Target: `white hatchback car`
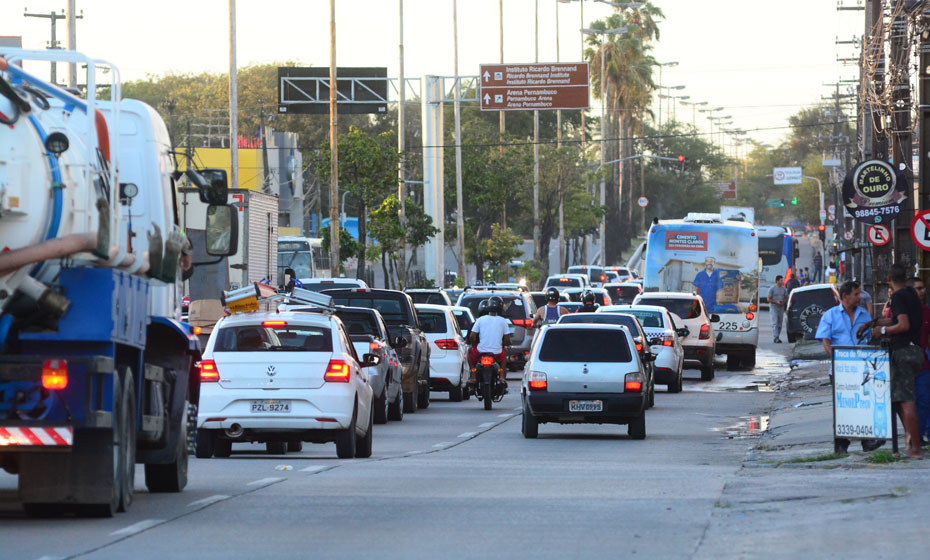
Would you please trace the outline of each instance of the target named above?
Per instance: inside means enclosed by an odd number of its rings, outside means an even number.
[[[466,394],[466,385],[469,378],[466,345],[457,320],[450,307],[430,304],[415,304],[421,328],[430,344],[430,390],[443,392],[448,391],[451,402],[460,402]]]
[[[289,449],[298,451],[303,441],[318,443],[335,442],[339,458],[370,457],[372,450],[373,394],[366,368],[378,365],[380,357],[370,354],[359,357],[341,319],[326,313],[287,312],[279,313],[239,313],[221,319],[213,330],[200,362],[201,390],[198,414],[197,457],[229,457],[233,442],[265,442],[268,453],[283,454]]]
[[[682,338],[681,344],[684,350],[684,358],[686,362],[696,363],[701,371],[701,380],[710,381],[715,377],[714,360],[716,349],[716,334],[712,323],[719,321],[719,316],[715,314],[711,315],[707,311],[702,298],[698,295],[678,292],[647,292],[640,295],[634,300],[633,305],[646,305],[662,307],[681,318],[684,325],[689,331],[688,335]]]
[[[691,332],[683,325],[683,321],[664,307],[640,305],[612,305],[599,308],[597,313],[622,313],[635,316],[639,321],[650,345],[651,350],[656,356],[654,364],[654,377],[656,383],[666,384],[668,392],[677,393],[681,391],[684,360],[684,352],[680,339]]]

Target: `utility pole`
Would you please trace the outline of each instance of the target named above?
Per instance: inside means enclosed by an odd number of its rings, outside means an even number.
[[[76,19],[82,18],[84,14],[76,15],[76,0],[68,0],[67,11],[66,10],[67,19],[68,41],[68,50],[72,51],[76,51]],[[68,87],[73,88],[77,88],[77,70],[76,63],[68,63]]]
[[[230,188],[239,188],[238,134],[238,105],[237,82],[236,41],[236,0],[229,0],[229,109],[230,129],[229,133],[230,147]]]
[[[912,177],[911,103],[909,73],[908,68],[910,49],[908,38],[908,16],[905,6],[905,0],[896,0],[894,11],[896,15],[891,24],[890,83],[892,90],[892,149],[893,163],[897,171],[910,180]],[[912,189],[902,203],[900,214],[894,223],[894,260],[909,268],[916,262],[914,245],[910,235],[910,222],[916,206]]]
[[[919,42],[918,103],[919,155],[919,191],[917,208],[921,211],[930,208],[930,8],[924,8],[921,13],[918,22]],[[919,251],[918,272],[923,279],[927,282],[930,266],[930,251]]]
[[[51,24],[51,39],[46,49],[53,50],[61,49],[61,44],[57,39],[57,20],[70,17],[63,12],[61,13],[51,12],[46,14],[38,13],[30,13],[26,10],[23,17],[32,17],[49,19]],[[57,63],[50,61],[50,81],[57,84]]]
[[[406,287],[406,218],[405,214],[406,198],[405,167],[405,86],[403,32],[403,0],[398,0],[399,10],[399,78],[398,91],[399,95],[398,110],[398,151],[400,155],[398,166],[398,197],[400,205],[400,223],[404,233],[400,239],[400,268],[399,287],[402,289]],[[385,281],[386,287],[390,287],[387,277]]]
[[[884,96],[885,65],[884,56],[884,33],[883,2],[879,0],[867,0],[866,11],[866,39],[868,64],[871,69],[870,81],[873,101],[880,99]],[[891,243],[882,246],[872,248],[872,294],[876,303],[884,303],[886,299],[887,273],[893,261],[893,248]],[[871,152],[869,159],[888,160],[888,150],[881,109],[874,105],[863,108],[870,113],[871,143]]]
[[[266,138],[265,117],[263,101],[260,100],[260,136],[262,154],[263,170],[263,179],[262,184],[263,192],[267,193],[271,193],[271,179],[269,171],[269,165]],[[279,197],[281,194],[279,191]]]
[[[456,208],[458,277],[465,281],[464,221],[463,210],[462,160],[461,137],[461,116],[460,109],[461,87],[458,66],[457,2],[457,0],[453,0],[453,15],[454,65],[454,78],[455,82],[454,95],[455,146],[456,160],[455,164],[456,174]],[[442,276],[436,279],[439,288],[444,287],[445,274],[442,270]]]
[[[331,268],[334,276],[338,273],[340,262],[339,240],[340,232],[338,210],[338,141],[337,92],[336,41],[335,0],[330,0],[330,66],[329,89],[330,137],[330,158],[331,162],[330,171],[330,250]]]
[[[562,183],[561,166],[559,166],[557,179],[558,183],[558,187],[559,205],[558,209],[559,229],[559,272],[566,270],[565,240],[564,223],[564,202],[562,188]],[[556,24],[556,62],[560,62],[559,21],[559,3],[555,2],[556,16],[555,20]],[[561,151],[562,129],[561,110],[557,110],[556,114],[557,120],[557,148]]]
[[[541,262],[540,244],[539,203],[539,111],[535,109],[533,114],[534,132],[533,154],[534,158],[533,187],[533,219],[534,259],[537,263]],[[539,62],[538,4],[539,0],[535,0],[535,55],[534,59],[535,63]]]

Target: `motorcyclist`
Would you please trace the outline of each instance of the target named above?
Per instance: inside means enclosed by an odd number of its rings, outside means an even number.
[[[469,342],[471,346],[468,358],[472,369],[474,369],[481,354],[490,353],[494,355],[501,367],[500,377],[506,384],[506,355],[505,348],[511,345],[508,320],[499,315],[503,310],[503,301],[500,297],[495,295],[487,300],[488,314],[477,319],[469,334]],[[470,380],[471,384],[475,382],[475,375],[473,371]]]
[[[582,300],[583,306],[579,308],[578,312],[594,312],[600,307],[595,302],[595,294],[590,290],[586,290],[583,295]]]
[[[554,287],[550,287],[546,293],[546,305],[538,309],[533,320],[533,327],[537,328],[544,324],[550,324],[557,323],[559,319],[562,315],[568,314],[568,310],[563,307],[559,307],[558,303],[560,299],[560,295],[558,289]]]
[[[480,318],[488,314],[488,300],[483,300],[479,303],[478,308],[477,315],[476,319]]]

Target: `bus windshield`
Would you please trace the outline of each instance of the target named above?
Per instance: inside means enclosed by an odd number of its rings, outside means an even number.
[[[757,226],[759,249],[759,255],[762,265],[760,281],[760,292],[764,297],[774,284],[777,277],[781,276],[787,281],[789,273],[793,273],[795,249],[797,242],[790,233],[786,232],[783,227],[767,226]]]
[[[748,313],[750,305],[757,304],[759,291],[759,269],[758,240],[753,227],[735,222],[722,223],[693,223],[682,221],[654,224],[650,229],[646,255],[644,291],[653,291],[695,293],[701,296],[709,313]]]

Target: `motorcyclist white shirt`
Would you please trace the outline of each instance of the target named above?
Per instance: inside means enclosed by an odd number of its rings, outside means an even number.
[[[503,351],[503,336],[509,334],[509,324],[508,320],[500,316],[490,315],[486,315],[481,317],[477,320],[472,328],[472,332],[479,334],[479,341],[477,347],[478,352],[498,354]]]

